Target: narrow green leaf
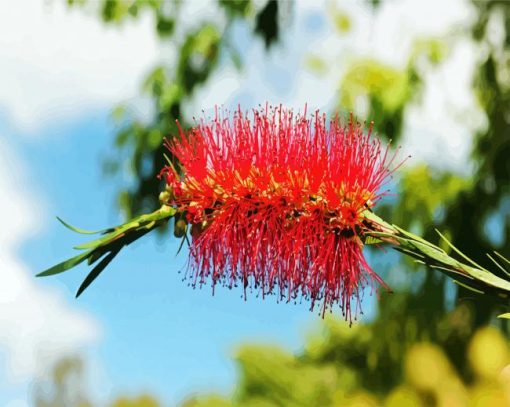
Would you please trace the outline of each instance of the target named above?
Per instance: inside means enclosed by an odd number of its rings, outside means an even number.
[[[510,319],[510,311],[509,313],[505,313],[498,315],[498,317],[496,318],[509,319]]]
[[[453,250],[460,256],[468,262],[472,264],[472,265],[480,270],[485,270],[484,268],[475,262],[463,253],[452,244],[439,230],[435,229],[436,231],[443,240],[447,243],[449,247]]]
[[[420,253],[418,253],[414,251],[412,251],[403,247],[395,246],[393,249],[402,253],[408,256],[412,257],[417,260],[421,261],[425,264],[426,262],[424,261],[425,257]]]
[[[426,245],[435,250],[438,250],[446,254],[446,252],[440,248],[436,246],[424,239],[417,235],[405,230],[401,228],[396,225],[393,225],[393,227],[406,237],[409,240],[413,241],[417,241],[425,245]]]
[[[497,288],[506,292],[510,292],[510,281],[505,280],[495,275],[484,269],[480,270],[463,264],[462,269],[464,270],[476,279],[490,286]]]
[[[502,255],[498,252],[494,251],[494,252],[498,257],[509,265],[510,265],[510,260],[509,260]]]
[[[433,269],[437,269],[447,274],[452,274],[457,279],[456,274],[457,275],[469,280],[476,280],[472,276],[466,273],[464,273],[452,268],[449,268],[437,265],[428,264],[429,267]]]
[[[510,276],[510,273],[499,263],[488,253],[486,253],[486,254],[491,261],[501,270],[508,276]]]
[[[411,241],[412,245],[426,256],[427,256],[440,263],[446,264],[455,267],[459,266],[459,262],[445,254],[443,251],[437,248],[426,245],[418,241]]]
[[[160,209],[150,214],[144,214],[134,218],[114,228],[107,229],[108,233],[99,238],[74,247],[76,249],[88,249],[98,247],[117,239],[123,234],[132,229],[138,228],[142,223],[155,221],[163,219],[166,217],[172,217],[176,210],[174,209],[163,211],[161,207]]]
[[[411,250],[405,247],[401,246],[395,246],[394,249],[395,250],[407,255],[421,259],[425,259],[425,256],[421,253],[420,253],[415,250]]]
[[[89,265],[100,259],[105,252],[118,252],[122,246],[128,244],[161,225],[176,214],[176,209],[165,205],[153,213],[142,215],[127,222],[117,227],[95,232],[87,231],[75,228],[59,218],[58,219],[63,225],[74,231],[87,234],[96,233],[107,233],[99,238],[75,247],[78,249],[88,249],[87,251],[64,261],[36,275],[38,277],[48,276],[64,272],[74,267],[89,258]],[[97,267],[104,264],[102,261]],[[103,267],[106,267],[106,263]]]
[[[76,249],[87,249],[99,247],[111,242],[123,236],[123,235],[131,229],[139,228],[140,224],[137,220],[116,228],[113,232],[107,234],[102,237],[82,244],[74,247]]]
[[[366,233],[367,238],[368,236],[376,238],[394,238],[396,237],[392,234],[384,232],[376,231],[370,231]]]
[[[38,277],[43,277],[58,274],[66,271],[74,267],[82,262],[88,258],[92,253],[92,251],[88,251],[68,259],[40,273],[35,276]]]
[[[73,226],[66,222],[61,218],[57,216],[57,220],[64,226],[69,229],[77,233],[82,234],[98,234],[104,232],[106,229],[101,230],[97,231],[91,231],[78,228]]]
[[[82,250],[87,249],[91,249],[96,248],[116,239],[119,236],[123,234],[123,231],[119,232],[120,231],[115,231],[113,232],[108,234],[102,237],[82,244],[75,246],[74,245],[74,249]]]
[[[186,225],[185,228],[185,232],[181,240],[181,242],[178,249],[176,253],[176,256],[178,256],[183,247],[185,240],[188,244],[189,247],[190,243],[188,239],[187,234],[188,225]]]
[[[80,286],[76,294],[77,299],[90,285],[100,274],[115,257],[119,252],[121,248],[111,252],[101,260],[87,276]]]
[[[484,292],[466,284],[462,283],[459,281],[454,279],[453,282],[467,289],[477,293],[480,294],[484,294]]]
[[[103,257],[105,253],[109,251],[108,248],[96,248],[98,249],[93,249],[93,251],[89,257],[87,261],[87,263],[89,266],[93,264],[97,261],[102,257]]]

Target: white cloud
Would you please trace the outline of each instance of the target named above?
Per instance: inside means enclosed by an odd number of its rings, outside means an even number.
[[[151,17],[147,14],[134,23],[130,22],[120,27],[105,27],[96,15],[84,16],[84,10],[67,8],[64,1],[45,2],[40,0],[24,0],[20,2],[0,2],[0,90],[0,109],[7,111],[15,126],[33,134],[50,120],[68,120],[82,116],[87,109],[108,108],[114,103],[137,95],[141,78],[154,63],[159,53]]]
[[[39,286],[28,269],[16,255],[16,250],[20,242],[40,226],[38,221],[41,217],[33,198],[26,193],[28,184],[23,178],[23,168],[4,139],[0,136],[0,190],[4,191],[0,196],[0,267],[2,279],[0,286],[0,349],[7,359],[7,365],[0,368],[2,374],[15,381],[24,381],[34,377],[58,358],[96,340],[99,333],[99,327],[91,317],[82,312],[69,308],[62,297]]]

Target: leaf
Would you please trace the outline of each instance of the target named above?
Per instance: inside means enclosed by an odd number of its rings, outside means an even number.
[[[484,291],[479,290],[469,285],[462,283],[459,281],[454,279],[453,282],[469,290],[479,294],[484,294]]]
[[[38,277],[43,277],[58,274],[66,271],[74,267],[82,262],[88,258],[92,254],[92,250],[91,250],[68,259],[40,273],[35,276]]]
[[[504,313],[497,316],[497,318],[508,319],[510,319],[510,312],[506,313]]]
[[[75,247],[81,249],[90,249],[80,254],[70,258],[36,275],[38,277],[48,276],[64,272],[74,267],[89,258],[89,265],[97,261],[106,253],[118,252],[123,246],[131,243],[162,224],[175,215],[177,209],[164,205],[160,209],[150,214],[142,215],[114,228],[106,229],[103,236],[99,238]],[[59,219],[64,225],[72,230],[77,229]],[[78,233],[89,232],[78,229]],[[95,267],[105,264],[102,262]]]
[[[413,246],[423,254],[428,257],[440,263],[448,265],[454,267],[459,267],[459,262],[445,254],[442,250],[432,246],[424,244],[418,241],[409,241],[412,246]]]
[[[501,270],[508,276],[510,276],[510,273],[499,263],[488,253],[486,253],[486,254],[491,261]]]
[[[105,253],[109,251],[107,247],[103,248],[99,248],[93,249],[93,251],[89,257],[87,261],[87,264],[90,266],[100,259],[100,258],[104,256]]]
[[[187,245],[190,246],[190,243],[187,236],[187,231],[182,238],[178,249],[176,253],[176,256],[178,256],[182,249],[185,241],[189,244]]]
[[[505,280],[491,273],[485,269],[481,270],[471,267],[467,265],[463,265],[462,268],[464,270],[476,279],[490,286],[497,288],[506,292],[510,292],[510,281]]]
[[[77,233],[82,234],[96,234],[103,233],[103,232],[108,229],[105,229],[97,231],[91,231],[78,228],[73,226],[66,222],[61,218],[57,216],[57,220],[64,226],[69,229]]]
[[[510,260],[509,260],[502,255],[498,252],[495,251],[494,253],[502,260],[508,264],[509,266],[510,264]]]
[[[438,233],[441,238],[448,244],[448,246],[469,263],[470,263],[475,267],[481,270],[485,270],[484,268],[475,262],[463,253],[452,244],[440,231],[436,229],[436,233]]]
[[[427,264],[425,260],[424,262],[425,257],[423,254],[415,252],[403,247],[395,246],[393,249],[402,253],[409,256],[421,261],[425,264]]]
[[[430,264],[427,264],[430,268],[439,270],[448,275],[451,274],[453,275],[449,277],[455,278],[453,279],[460,278],[457,275],[467,280],[471,280],[475,281],[475,278],[468,274],[464,272],[462,272],[453,268],[443,267],[444,266],[435,265],[428,263]]]
[[[421,243],[422,244],[426,245],[435,250],[438,250],[446,254],[446,252],[440,248],[436,246],[424,239],[417,235],[405,230],[401,228],[396,225],[393,225],[394,228],[406,237],[406,239],[410,240],[411,241],[416,241]]]
[[[75,246],[74,245],[74,249],[82,250],[85,249],[94,249],[111,242],[120,237],[124,234],[125,229],[124,228],[120,230],[110,233],[102,237],[82,244]]]
[[[73,247],[80,250],[85,249],[96,248],[116,239],[120,237],[127,231],[132,228],[136,228],[140,226],[140,222],[143,217],[148,215],[142,215],[132,219],[118,226],[106,229],[103,231],[104,235],[103,236],[85,243]]]
[[[127,232],[131,229],[139,228],[141,222],[147,218],[143,217],[147,215],[142,215],[114,228],[113,231],[99,238],[82,244],[74,247],[76,249],[87,249],[95,247],[98,247],[111,242],[123,236]]]
[[[365,245],[378,244],[383,242],[383,241],[373,236],[366,236],[364,243]]]
[[[115,257],[120,251],[120,248],[111,252],[98,263],[94,268],[87,276],[80,286],[76,294],[76,298],[78,298],[100,274]]]

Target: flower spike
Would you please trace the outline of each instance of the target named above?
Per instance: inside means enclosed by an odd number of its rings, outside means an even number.
[[[173,194],[167,203],[186,215],[187,220],[197,232],[190,247],[190,267],[188,275],[194,285],[219,284],[231,287],[241,283],[245,288],[254,288],[263,296],[276,293],[279,299],[290,301],[303,297],[310,300],[311,309],[320,301],[323,313],[334,304],[339,304],[346,318],[350,319],[352,306],[359,307],[359,299],[365,286],[385,283],[371,269],[363,254],[364,211],[374,206],[384,194],[379,191],[393,170],[390,166],[393,159],[379,140],[374,138],[352,119],[344,126],[337,117],[330,121],[317,111],[310,118],[279,107],[255,112],[250,117],[238,109],[231,118],[217,114],[211,122],[203,121],[188,133],[181,132],[179,139],[169,143],[168,147],[181,164],[184,176],[178,177],[170,165],[161,172]]]

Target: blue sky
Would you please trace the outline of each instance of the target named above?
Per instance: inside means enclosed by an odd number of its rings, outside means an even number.
[[[152,392],[166,402],[175,403],[191,392],[216,390],[228,393],[235,378],[235,367],[232,357],[237,345],[244,342],[274,342],[298,351],[306,331],[320,320],[316,313],[310,313],[306,304],[290,305],[252,298],[245,302],[238,291],[219,290],[211,297],[210,289],[192,290],[177,272],[184,267],[186,252],[176,258],[177,242],[172,238],[151,236],[125,250],[78,301],[73,294],[87,271],[84,266],[56,278],[35,281],[33,275],[71,254],[71,247],[82,240],[55,221],[57,215],[82,228],[95,229],[122,221],[115,204],[116,181],[102,177],[100,162],[111,150],[114,128],[108,114],[117,102],[129,101],[143,116],[148,111],[145,102],[137,98],[140,79],[155,62],[169,54],[160,48],[148,18],[119,29],[105,28],[95,18],[80,11],[68,11],[57,2],[48,8],[33,0],[29,12],[17,5],[0,4],[0,145],[0,223],[0,268],[4,278],[0,287],[0,405],[19,407],[30,404],[31,379],[45,371],[57,356],[78,352],[87,360],[90,393],[98,400],[106,401],[120,393]],[[352,33],[343,36],[335,33],[328,15],[331,5],[299,2],[282,41],[267,57],[262,43],[249,40],[249,27],[237,25],[235,38],[243,52],[246,68],[240,73],[226,62],[214,76],[209,86],[198,91],[185,110],[191,116],[220,104],[248,107],[267,102],[326,109],[334,105],[340,75],[355,55],[376,57],[400,67],[414,37],[442,34],[470,17],[462,1],[455,2],[438,17],[435,5],[422,6],[421,14],[416,12],[417,3],[406,1],[386,6],[376,16],[354,1],[341,6],[353,17]],[[428,78],[423,105],[412,109],[405,127],[410,135],[403,148],[413,151],[414,159],[456,166],[465,161],[469,147],[466,124],[447,116],[447,106],[463,113],[474,108],[468,85],[474,57],[468,43],[453,46],[451,61]],[[306,70],[305,61],[309,54],[319,54],[332,69],[319,76]],[[187,14],[195,23],[214,11],[202,9],[199,2],[191,2]],[[437,155],[437,145],[448,145]],[[366,304],[369,317],[373,306]],[[419,14],[422,18],[410,23]]]

